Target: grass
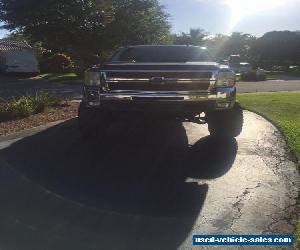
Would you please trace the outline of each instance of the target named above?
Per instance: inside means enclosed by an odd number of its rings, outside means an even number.
[[[82,80],[77,74],[73,73],[46,73],[44,74],[40,74],[39,76],[44,79],[51,81],[61,82],[64,81],[71,81]]]
[[[300,153],[300,93],[292,92],[287,93],[270,93],[248,94],[239,94],[238,99],[244,108],[257,112],[263,115],[272,121],[276,126],[280,128],[284,135],[290,148],[295,154],[298,160],[298,165],[299,167]],[[299,248],[300,246],[300,220],[299,218],[296,233],[296,238]]]
[[[0,122],[18,119],[30,116],[30,115],[44,112],[46,108],[62,105],[62,101],[61,100],[46,93],[41,93],[34,96],[24,96],[18,99],[10,101],[4,101],[0,102]]]
[[[238,99],[244,108],[258,112],[264,115],[271,120],[281,129],[285,136],[287,140],[289,146],[295,153],[299,160],[300,158],[300,93],[285,93],[279,92],[281,93],[271,93],[249,94],[239,94]]]

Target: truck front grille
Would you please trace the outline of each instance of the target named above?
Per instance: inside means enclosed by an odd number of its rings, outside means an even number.
[[[126,72],[120,71],[110,72],[106,72],[106,83],[108,90],[117,91],[115,90],[140,91],[206,91],[210,89],[211,83],[216,79],[213,79],[213,73],[208,71],[197,71],[193,70],[171,71],[166,70],[164,71],[141,70],[141,71]]]
[[[140,91],[189,91],[208,90],[210,85],[210,81],[193,82],[191,81],[192,82],[168,83],[169,82],[156,83],[154,84],[150,82],[122,82],[118,81],[120,82],[114,82],[108,83],[108,89],[111,90],[133,90]]]

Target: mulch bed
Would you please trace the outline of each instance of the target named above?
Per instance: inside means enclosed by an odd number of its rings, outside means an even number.
[[[33,115],[32,116],[21,119],[11,121],[1,122],[0,123],[0,136],[3,136],[11,134],[35,127],[37,127],[52,122],[71,119],[78,116],[77,115],[78,107],[79,103],[71,103],[67,106],[64,106],[52,108],[45,111],[45,112]]]

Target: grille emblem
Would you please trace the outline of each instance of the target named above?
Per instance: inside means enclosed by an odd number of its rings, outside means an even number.
[[[161,85],[165,84],[165,78],[163,77],[153,77],[150,79],[150,83],[152,84],[156,84]]]

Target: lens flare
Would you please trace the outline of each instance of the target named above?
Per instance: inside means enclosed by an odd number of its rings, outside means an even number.
[[[231,11],[231,16],[230,27],[231,31],[241,20],[247,16],[254,15],[260,12],[274,9],[286,4],[293,0],[225,0],[225,4],[226,4],[230,7]]]

